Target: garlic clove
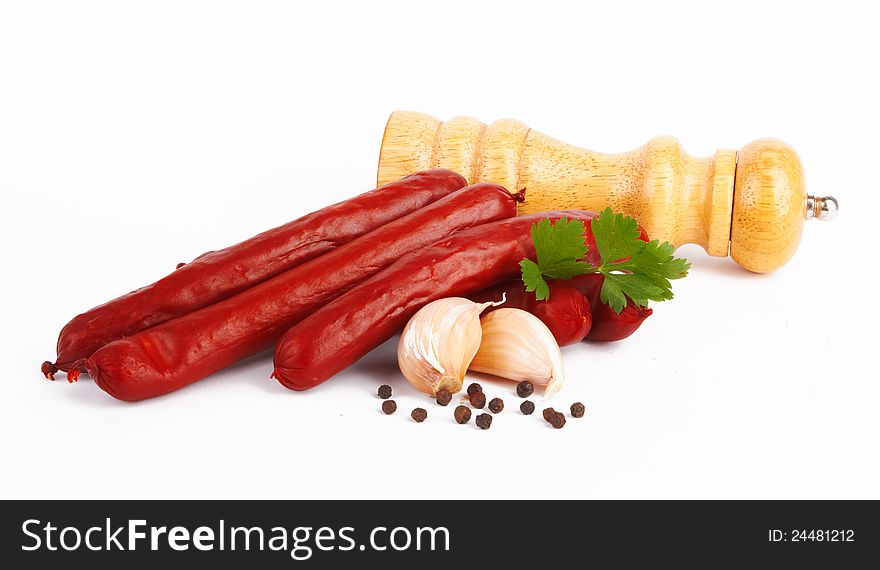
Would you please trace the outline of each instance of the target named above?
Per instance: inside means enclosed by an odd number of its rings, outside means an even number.
[[[470,365],[469,370],[490,374],[515,381],[527,380],[535,384],[546,386],[544,398],[549,398],[560,391],[564,381],[564,373],[560,348],[551,332],[541,320],[527,311],[511,308],[501,308],[493,311],[482,318],[482,339],[478,350]]]
[[[410,320],[402,332],[397,351],[398,361],[401,372],[414,387],[433,397],[442,388],[454,393],[461,391],[465,374],[480,345],[482,332],[479,315],[483,310],[498,303],[475,303],[465,298],[451,297],[434,301],[421,308]]]

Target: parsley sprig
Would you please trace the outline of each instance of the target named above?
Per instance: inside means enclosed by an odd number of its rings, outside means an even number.
[[[628,298],[640,306],[646,306],[649,301],[663,301],[673,298],[670,281],[686,276],[690,265],[686,260],[673,257],[673,246],[667,242],[652,241],[648,242],[640,241],[638,223],[631,217],[616,213],[607,208],[591,221],[591,227],[601,261],[597,267],[582,260],[588,249],[584,239],[584,225],[582,221],[561,218],[553,225],[547,218],[532,225],[531,232],[537,260],[524,259],[520,262],[522,278],[528,292],[535,292],[537,300],[549,299],[548,279],[570,279],[578,275],[598,273],[604,276],[600,299],[618,313],[625,308]]]

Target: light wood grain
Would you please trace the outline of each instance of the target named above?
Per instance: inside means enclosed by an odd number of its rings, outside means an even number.
[[[771,139],[761,139],[746,146],[739,151],[735,185],[730,254],[736,262],[750,271],[761,273],[772,271],[783,265],[794,255],[801,238],[806,210],[806,197],[801,163],[794,151],[783,142]]]
[[[676,139],[662,136],[631,152],[616,154],[595,152],[560,142],[509,118],[486,125],[470,117],[458,117],[444,123],[421,113],[396,111],[390,117],[384,134],[378,172],[378,184],[383,184],[424,168],[443,167],[458,171],[471,182],[492,181],[515,191],[526,187],[526,200],[518,208],[519,215],[555,209],[599,210],[608,207],[635,217],[652,238],[678,245],[696,243],[713,256],[731,256],[749,271],[766,272],[782,266],[794,253],[800,238],[806,198],[800,164],[794,152],[780,141],[763,140],[747,146],[740,152],[723,149],[708,158],[692,157],[684,151]]]

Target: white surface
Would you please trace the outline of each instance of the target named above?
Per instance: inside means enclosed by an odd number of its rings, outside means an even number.
[[[0,192],[3,202],[2,360],[4,369],[0,411],[0,497],[17,497],[445,497],[879,497],[876,304],[878,75],[876,20],[862,3],[671,3],[364,3],[8,2],[0,5]],[[782,271],[768,276],[747,275],[729,260],[709,258],[695,247],[684,248],[695,268],[636,335],[622,344],[565,349],[569,383],[563,401],[584,400],[589,414],[554,432],[536,416],[521,417],[511,385],[493,384],[486,392],[503,396],[508,407],[487,433],[451,422],[452,409],[428,405],[430,419],[420,426],[407,419],[411,408],[428,403],[404,383],[389,345],[319,389],[293,394],[269,379],[270,357],[263,356],[168,396],[133,405],[116,402],[85,379],[76,384],[42,381],[38,365],[53,356],[57,331],[74,314],[157,278],[202,252],[229,244],[372,186],[383,124],[393,109],[422,110],[444,119],[466,113],[488,121],[510,115],[565,141],[604,151],[627,151],[662,133],[673,134],[698,157],[766,135],[784,139],[801,153],[811,191],[838,195],[842,210],[834,224],[808,224],[799,253]],[[391,417],[381,416],[375,390],[383,381],[393,385],[401,411]]]

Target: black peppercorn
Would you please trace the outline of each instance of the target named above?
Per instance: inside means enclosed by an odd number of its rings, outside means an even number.
[[[533,402],[527,400],[521,403],[520,408],[521,412],[525,415],[530,415],[535,411],[535,406]]]
[[[488,407],[491,412],[496,414],[502,411],[504,407],[503,399],[498,398],[494,398],[488,403]]]
[[[583,403],[577,402],[572,404],[570,409],[571,415],[575,418],[582,418],[585,413],[585,407]]]
[[[468,423],[471,417],[471,410],[467,407],[463,405],[460,405],[455,408],[454,412],[454,416],[455,420],[458,424],[463,424]]]
[[[556,412],[552,407],[548,408],[545,408],[542,413],[544,420],[549,422],[551,418]]]
[[[381,409],[387,416],[396,412],[397,408],[396,402],[393,400],[387,400],[382,403]]]
[[[419,423],[423,422],[427,417],[427,411],[422,408],[416,408],[411,412],[411,416],[413,420]]]
[[[548,421],[553,428],[558,429],[562,428],[565,425],[566,421],[564,414],[560,412],[555,412]]]
[[[476,392],[470,395],[469,399],[472,406],[477,409],[481,409],[485,407],[486,403],[486,398],[483,392],[479,391],[481,392]]]
[[[534,387],[532,383],[528,381],[522,381],[517,384],[516,388],[516,392],[518,396],[522,398],[526,398],[532,395],[534,391]]]
[[[475,393],[483,391],[481,385],[477,383],[471,383],[467,388],[467,396],[471,396]]]
[[[490,428],[492,423],[492,415],[485,413],[481,413],[483,414],[478,415],[475,421],[476,424],[480,429],[485,430]]]
[[[445,389],[440,389],[436,394],[436,401],[438,405],[444,406],[448,405],[452,399],[452,394],[449,390]]]
[[[379,387],[377,392],[379,397],[384,400],[390,398],[392,395],[392,389],[388,384],[384,384]]]

